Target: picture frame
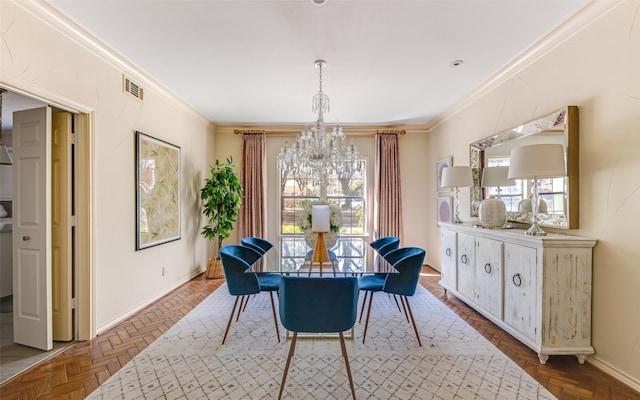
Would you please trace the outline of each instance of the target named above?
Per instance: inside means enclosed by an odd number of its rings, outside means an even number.
[[[453,157],[447,157],[436,162],[436,184],[437,192],[444,192],[450,190],[441,186],[442,172],[445,167],[449,167],[453,165]]]
[[[436,217],[437,225],[444,222],[449,223],[452,221],[452,201],[451,197],[438,197],[436,203]]]
[[[181,148],[138,131],[134,134],[136,138],[136,158],[135,162],[136,178],[136,251],[181,239],[181,199],[180,195],[181,181]]]

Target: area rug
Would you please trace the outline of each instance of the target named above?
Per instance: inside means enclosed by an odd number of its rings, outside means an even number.
[[[358,399],[487,399],[556,399],[549,392],[469,325],[420,285],[410,300],[423,345],[418,345],[412,326],[398,310],[393,299],[380,292],[375,296],[366,344],[361,343],[364,324],[356,322],[353,340],[347,340],[347,349]],[[91,394],[88,399],[274,399],[278,396],[283,369],[290,343],[281,325],[281,343],[277,342],[268,292],[253,297],[238,321],[233,323],[225,345],[221,342],[233,301],[224,283],[181,320]],[[312,400],[347,399],[351,397],[346,371],[341,355],[339,341],[331,338],[307,338],[299,340],[286,383],[283,398]]]

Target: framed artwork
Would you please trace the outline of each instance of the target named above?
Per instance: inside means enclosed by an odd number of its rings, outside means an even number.
[[[173,145],[140,132],[136,131],[136,250],[139,250],[180,239],[181,216],[180,183],[181,168],[180,157],[180,147]]]
[[[437,215],[437,223],[444,222],[452,222],[452,204],[451,197],[438,197],[436,205],[437,207],[436,211]]]
[[[442,172],[445,167],[449,167],[453,165],[452,157],[448,157],[448,158],[443,159],[436,162],[436,182],[437,192],[449,191],[448,188],[443,188],[441,185]]]

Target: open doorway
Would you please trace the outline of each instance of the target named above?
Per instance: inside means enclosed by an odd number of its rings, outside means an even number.
[[[14,165],[0,165],[0,203],[3,207],[0,235],[0,290],[0,343],[1,347],[0,356],[0,382],[4,381],[47,358],[63,349],[73,341],[74,335],[69,336],[69,340],[53,342],[52,350],[46,351],[16,344],[14,335],[15,299],[20,297],[20,293],[15,293],[13,256],[16,245],[14,232],[14,218],[20,197],[13,189],[15,176]],[[0,139],[11,155],[15,142],[13,120],[14,112],[20,112],[25,110],[40,109],[47,107],[44,102],[6,90],[0,98],[2,107],[0,112],[2,124],[2,129]],[[69,163],[73,162],[72,152],[69,156]],[[52,192],[60,191],[55,187]],[[71,271],[75,270],[71,264]],[[68,201],[71,202],[71,194]]]

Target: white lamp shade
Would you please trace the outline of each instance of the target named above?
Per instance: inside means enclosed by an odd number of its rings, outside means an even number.
[[[327,205],[312,205],[312,232],[330,232],[330,207]]]
[[[482,187],[506,187],[515,185],[515,180],[511,179],[508,179],[508,166],[499,166],[497,167],[488,167],[483,169],[482,180]]]
[[[515,148],[511,150],[510,159],[510,164],[508,174],[508,179],[520,179],[547,178],[565,176],[566,174],[564,155],[564,147],[560,144],[539,144]]]
[[[444,187],[454,188],[455,187],[467,187],[473,184],[472,172],[470,166],[455,166],[451,167],[445,167],[442,172],[442,177],[441,186]]]

